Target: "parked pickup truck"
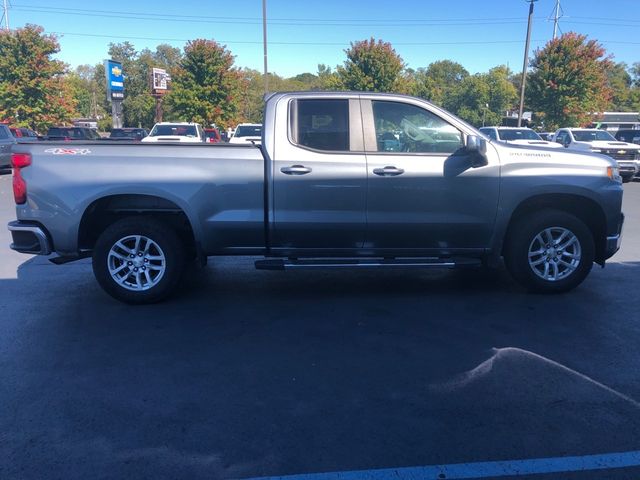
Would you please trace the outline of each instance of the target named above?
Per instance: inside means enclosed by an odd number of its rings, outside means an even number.
[[[264,255],[255,265],[262,269],[315,268],[394,268],[498,266],[503,258],[513,277],[529,289],[544,292],[566,292],[582,282],[595,262],[601,265],[619,249],[623,221],[621,180],[614,160],[601,154],[512,145],[491,141],[463,121],[426,101],[405,96],[368,93],[297,92],[272,94],[267,100],[262,145],[198,145],[90,143],[44,143],[15,146],[12,159],[17,220],[9,224],[14,250],[32,254],[57,254],[54,264],[91,256],[96,279],[110,295],[127,303],[158,302],[174,290],[188,261],[223,255]]]

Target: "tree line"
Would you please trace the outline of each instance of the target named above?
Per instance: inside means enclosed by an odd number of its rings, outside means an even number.
[[[122,63],[125,76],[124,122],[126,126],[152,127],[155,116],[155,100],[150,91],[149,79],[152,68],[165,68],[171,76],[171,90],[163,99],[164,120],[191,121],[228,128],[242,121],[257,122],[262,121],[264,77],[260,71],[235,66],[233,52],[213,40],[198,39],[187,42],[183,50],[163,43],[152,49],[137,50],[130,42],[110,43],[108,57]],[[390,43],[372,38],[351,43],[343,63],[334,68],[320,63],[315,73],[303,73],[286,79],[270,72],[268,82],[270,91],[327,90],[348,90],[403,93],[424,98],[454,113],[475,126],[499,124],[506,112],[517,108],[521,76],[504,65],[493,67],[488,72],[472,74],[459,63],[449,60],[439,60],[417,69],[409,68]],[[82,65],[72,69],[53,56],[61,50],[56,36],[45,33],[41,26],[29,25],[0,35],[0,121],[44,131],[52,124],[67,123],[77,117],[100,118],[99,127],[107,131],[111,125],[110,107],[106,99],[106,81],[103,64]],[[630,65],[615,61],[598,42],[570,31],[534,52],[527,77],[525,110],[534,112],[534,123],[550,131],[561,126],[583,125],[592,121],[594,113],[606,111],[640,111],[640,61]]]

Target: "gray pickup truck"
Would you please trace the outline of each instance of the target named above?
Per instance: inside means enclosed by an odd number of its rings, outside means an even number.
[[[255,267],[265,269],[312,268],[393,268],[498,266],[503,258],[513,277],[531,291],[566,292],[582,282],[595,262],[601,265],[619,249],[623,222],[621,181],[615,162],[604,155],[493,142],[456,117],[423,100],[399,95],[364,93],[297,92],[272,94],[267,100],[262,145],[150,145],[46,142],[16,146],[12,157],[17,220],[9,224],[14,250],[32,254],[56,254],[54,264],[91,256],[96,280],[111,296],[128,303],[159,302],[174,290],[188,261],[223,255],[262,255]]]

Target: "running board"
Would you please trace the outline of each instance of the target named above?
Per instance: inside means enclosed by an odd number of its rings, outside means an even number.
[[[482,264],[481,260],[470,258],[449,258],[443,259],[435,257],[433,258],[319,258],[295,259],[269,259],[257,260],[255,263],[255,268],[261,270],[311,269],[366,268],[439,268],[480,267]]]

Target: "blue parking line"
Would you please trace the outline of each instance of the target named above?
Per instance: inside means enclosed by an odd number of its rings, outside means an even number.
[[[579,456],[541,458],[535,459],[496,461],[396,468],[337,472],[301,474],[282,476],[258,477],[248,480],[385,480],[389,479],[400,480],[426,480],[477,479],[497,477],[570,472],[582,472],[640,466],[640,451]]]

